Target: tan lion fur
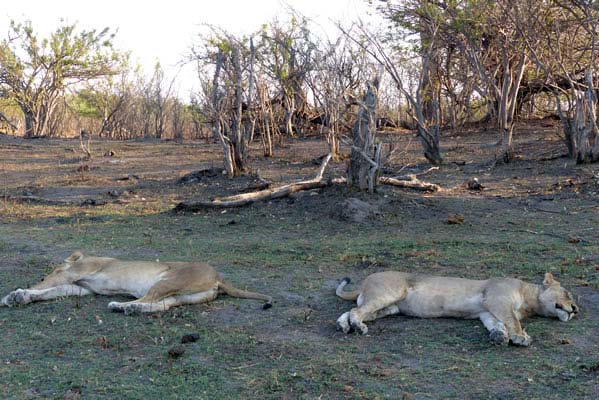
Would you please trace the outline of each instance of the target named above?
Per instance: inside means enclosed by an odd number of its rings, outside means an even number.
[[[550,272],[546,274],[542,285],[537,285],[511,278],[494,278],[486,280],[473,280],[460,278],[433,276],[392,271],[371,274],[354,291],[344,291],[344,287],[349,283],[349,278],[344,279],[337,288],[336,294],[344,300],[357,300],[357,307],[341,315],[337,321],[338,328],[347,333],[354,329],[363,334],[369,332],[365,322],[393,314],[401,314],[423,318],[452,317],[471,319],[480,319],[489,332],[492,341],[499,344],[510,342],[517,345],[528,346],[532,340],[522,327],[520,321],[535,314],[558,318],[562,321],[568,321],[580,310],[569,292],[563,288]]]
[[[143,312],[165,311],[174,306],[207,302],[216,298],[220,292],[235,297],[266,300],[265,309],[271,305],[272,297],[237,289],[222,279],[214,269],[206,263],[184,262],[125,261],[112,258],[84,256],[81,252],[75,252],[57,268],[40,282],[28,289],[18,289],[10,293],[0,301],[0,305],[8,306],[52,299],[67,296],[82,296],[94,293],[104,295],[114,295],[121,294],[133,296],[138,300],[126,302],[110,302],[108,306],[111,310],[123,312],[128,315]]]

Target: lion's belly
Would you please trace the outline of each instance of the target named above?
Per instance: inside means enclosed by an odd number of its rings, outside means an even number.
[[[480,313],[484,311],[482,294],[478,293],[462,293],[458,296],[454,293],[432,292],[409,288],[406,298],[397,304],[400,313],[411,316],[426,318],[451,317],[466,318],[478,318]]]
[[[77,284],[98,294],[105,295],[114,295],[121,294],[130,295],[137,298],[143,297],[151,287],[155,285],[163,276],[163,272],[159,272],[155,274],[138,274],[132,273],[128,274],[120,273],[119,274],[100,272],[82,278]]]
[[[89,289],[99,294],[105,295],[126,294],[138,298],[143,297],[148,291],[159,279],[158,277],[130,279],[122,278],[117,281],[99,276],[95,279],[93,284],[89,285]]]

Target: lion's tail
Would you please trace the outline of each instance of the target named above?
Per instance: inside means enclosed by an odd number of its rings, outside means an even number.
[[[219,288],[225,293],[230,296],[241,298],[246,298],[250,299],[263,300],[267,302],[263,306],[263,310],[272,307],[272,297],[262,294],[238,289],[233,286],[226,281],[220,280],[219,283]]]
[[[345,277],[338,286],[336,290],[336,295],[341,298],[345,300],[356,300],[358,297],[360,293],[360,289],[358,289],[351,291],[345,291],[343,290],[345,286],[351,282],[351,279],[349,277]]]

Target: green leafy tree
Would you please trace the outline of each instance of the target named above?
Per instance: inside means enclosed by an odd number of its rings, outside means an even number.
[[[10,99],[16,103],[24,115],[26,137],[51,135],[55,132],[49,132],[53,118],[61,118],[56,112],[59,101],[69,87],[117,73],[121,55],[113,49],[112,42],[114,35],[107,28],[99,32],[95,30],[78,32],[76,24],[60,26],[47,38],[40,38],[35,32],[30,22],[18,23],[11,21],[8,38],[0,42],[0,97]]]

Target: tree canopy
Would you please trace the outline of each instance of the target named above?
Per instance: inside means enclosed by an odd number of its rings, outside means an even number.
[[[0,97],[11,99],[19,106],[25,117],[25,136],[52,134],[52,126],[55,109],[66,89],[73,85],[114,74],[118,71],[122,55],[113,48],[112,42],[114,35],[108,28],[102,30],[78,31],[76,24],[66,24],[58,28],[46,38],[42,38],[35,32],[31,22],[18,23],[11,21],[9,36],[0,43]]]

